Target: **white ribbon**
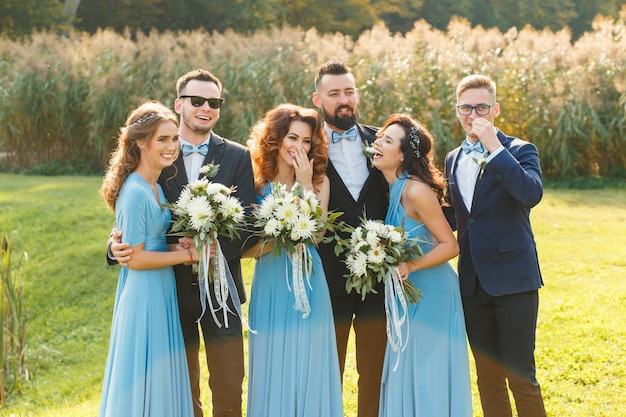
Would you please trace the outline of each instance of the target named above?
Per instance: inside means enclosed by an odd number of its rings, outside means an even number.
[[[304,243],[300,243],[295,246],[296,251],[295,254],[288,254],[292,265],[292,283],[295,300],[294,308],[303,313],[302,318],[307,318],[311,312],[311,308],[306,291],[304,280],[306,276],[307,285],[312,290],[310,282],[310,278],[312,270],[312,257],[309,249]],[[287,277],[287,284],[290,291],[292,290]]]
[[[409,333],[408,311],[406,298],[403,289],[400,275],[398,269],[394,267],[387,271],[385,278],[385,301],[386,323],[386,328],[389,344],[393,351],[397,353],[397,357],[393,372],[397,369],[400,357],[400,351],[404,351],[408,343]]]
[[[212,298],[209,292],[209,271],[211,250],[209,244],[204,244],[201,250],[199,269],[201,274],[200,279],[200,298],[202,309],[201,314],[197,321],[199,323],[206,310],[206,304],[207,298],[209,303],[209,309],[216,325],[221,328],[222,326],[217,317],[217,311],[222,310],[224,325],[227,329],[229,327],[228,318],[228,312],[232,313],[227,303],[230,294],[237,315],[241,320],[243,325],[251,332],[255,334],[257,333],[250,328],[242,313],[241,303],[235,283],[221,248],[219,240],[216,240],[216,252],[214,256],[213,281],[214,292],[217,303],[217,309],[213,304]]]

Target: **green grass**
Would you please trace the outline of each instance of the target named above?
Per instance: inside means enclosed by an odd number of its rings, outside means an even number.
[[[0,233],[18,232],[15,242],[15,253],[27,252],[29,261],[18,271],[23,285],[28,316],[26,362],[30,380],[22,382],[20,394],[10,396],[1,416],[65,417],[94,416],[97,412],[118,269],[105,265],[104,247],[114,218],[97,195],[101,179],[96,177],[47,177],[0,174]],[[626,406],[626,332],[623,322],[626,310],[626,189],[618,187],[592,190],[548,189],[542,202],[532,213],[545,285],[541,291],[537,349],[538,378],[543,388],[549,416],[586,416],[621,417]],[[345,415],[353,417],[356,409],[356,379],[353,354],[348,359],[344,391]],[[480,416],[478,398],[474,384],[474,416]],[[203,384],[203,402],[210,404],[208,388]],[[246,262],[248,284],[251,277],[251,262]]]

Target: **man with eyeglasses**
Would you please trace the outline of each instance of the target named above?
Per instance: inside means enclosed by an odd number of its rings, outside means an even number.
[[[213,130],[220,116],[222,85],[219,79],[207,70],[198,69],[189,72],[179,78],[176,85],[177,95],[175,102],[175,110],[180,116],[179,140],[181,148],[180,156],[171,167],[164,169],[159,179],[168,202],[176,202],[183,188],[190,182],[198,179],[200,167],[209,163],[220,165],[217,175],[210,181],[236,187],[235,196],[240,199],[244,207],[249,208],[257,201],[249,150],[242,145],[219,136]],[[244,371],[243,337],[240,317],[229,312],[228,328],[223,322],[219,327],[210,314],[204,313],[199,322],[204,340],[214,417],[242,417],[242,387]],[[200,399],[200,364],[199,357],[200,341],[198,321],[201,315],[200,293],[197,274],[192,273],[192,266],[178,265],[174,267],[176,279],[180,318],[186,348],[195,417],[203,417],[203,411]],[[242,231],[239,239],[232,240],[220,238],[221,248],[226,258],[237,288],[240,301],[245,302],[245,292],[242,276],[240,260],[243,242],[253,243],[253,239],[245,239],[248,235]],[[130,259],[131,251],[126,243],[120,243],[120,237],[115,232],[110,251],[117,261],[124,263]],[[210,284],[208,296],[212,297],[213,305],[217,305],[213,288]],[[229,296],[230,312],[236,311]]]
[[[543,285],[534,238],[529,217],[531,208],[540,202],[543,193],[542,176],[537,149],[533,144],[505,134],[494,127],[494,121],[501,111],[496,99],[496,83],[485,75],[470,75],[461,80],[456,89],[457,100],[456,115],[467,137],[460,146],[447,154],[445,164],[449,205],[444,210],[453,230],[457,230],[460,249],[458,268],[468,338],[475,359],[479,392],[485,417],[511,417],[512,413],[508,389],[512,390],[518,417],[541,417],[546,415],[540,387],[537,381],[534,356],[538,306],[538,289]]]

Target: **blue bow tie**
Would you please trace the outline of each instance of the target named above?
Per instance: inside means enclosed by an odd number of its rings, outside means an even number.
[[[183,144],[181,149],[183,156],[187,156],[193,153],[198,153],[204,156],[208,154],[209,147],[207,143],[197,146],[190,145],[186,144]]]
[[[357,132],[356,127],[352,127],[352,128],[343,133],[333,130],[331,135],[332,143],[336,143],[341,141],[343,139],[347,139],[353,141],[357,140]]]
[[[471,144],[466,140],[464,140],[461,146],[463,150],[466,154],[470,153],[471,151],[475,151],[482,154],[485,151],[483,146],[481,142],[479,141],[474,142],[476,143]]]

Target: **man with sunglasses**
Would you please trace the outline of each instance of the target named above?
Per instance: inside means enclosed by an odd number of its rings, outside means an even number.
[[[168,202],[175,202],[186,184],[199,178],[199,168],[208,163],[220,165],[217,175],[210,181],[236,187],[235,196],[240,199],[244,207],[248,208],[257,201],[249,150],[244,146],[221,137],[212,131],[220,116],[222,85],[219,79],[207,70],[198,69],[189,72],[179,78],[176,85],[177,95],[175,102],[175,110],[180,116],[179,140],[181,148],[180,155],[173,165],[162,172],[159,180]],[[199,322],[204,340],[214,417],[241,417],[242,387],[244,372],[244,361],[242,327],[240,318],[229,312],[228,328],[222,322],[220,328],[210,314],[204,314]],[[176,279],[180,318],[186,348],[195,417],[203,417],[203,412],[200,397],[200,370],[199,353],[200,343],[198,319],[201,315],[201,305],[197,274],[193,274],[191,266],[177,265],[174,269]],[[243,242],[253,243],[253,239],[246,239],[247,235],[242,232],[239,239],[230,240],[220,238],[220,244],[235,282],[241,302],[246,301],[240,261]],[[132,254],[127,244],[120,243],[116,233],[110,251],[120,263],[127,262]],[[213,305],[218,305],[211,285],[208,294],[213,300]],[[235,311],[231,295],[229,302],[231,312]]]
[[[513,392],[518,417],[541,417],[546,415],[540,387],[536,379],[534,352],[538,309],[538,289],[543,285],[534,238],[529,217],[531,208],[540,202],[543,193],[542,176],[537,149],[533,144],[507,135],[494,127],[494,121],[500,112],[500,106],[496,101],[496,83],[484,75],[469,75],[458,84],[456,114],[466,135],[462,145],[450,152],[444,160],[450,206],[443,208],[453,230],[457,230],[460,249],[458,268],[468,339],[475,359],[479,391],[484,417],[512,417],[508,388]]]

